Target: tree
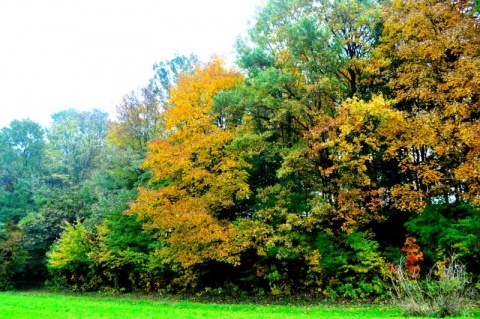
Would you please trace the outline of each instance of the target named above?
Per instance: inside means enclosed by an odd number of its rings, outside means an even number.
[[[249,194],[245,169],[247,165],[238,154],[233,143],[236,128],[229,125],[218,125],[217,115],[213,110],[214,96],[222,90],[227,90],[237,85],[242,78],[238,72],[224,68],[220,59],[215,59],[209,63],[197,66],[193,74],[181,74],[177,87],[171,89],[170,106],[166,112],[166,127],[170,134],[164,139],[159,139],[149,143],[149,151],[142,167],[149,170],[152,177],[148,188],[141,188],[137,199],[130,207],[129,214],[134,214],[145,220],[145,227],[155,231],[159,239],[166,238],[167,243],[160,251],[167,261],[187,269],[211,260],[231,264],[238,264],[242,248],[236,239],[236,229],[232,222],[236,216],[230,210],[236,202]],[[185,277],[186,281],[193,279]]]
[[[52,245],[50,250],[47,255],[48,259],[48,269],[55,274],[60,274],[55,277],[61,280],[63,285],[69,284],[82,289],[95,288],[99,288],[91,285],[95,285],[91,280],[95,272],[95,265],[89,255],[90,255],[95,244],[94,237],[91,231],[87,230],[81,223],[74,225],[67,223],[64,228],[61,237]]]
[[[160,135],[163,129],[162,124],[162,113],[164,107],[154,94],[152,85],[142,88],[140,94],[133,92],[124,96],[121,104],[117,105],[117,121],[111,122],[108,133],[110,141],[121,148],[130,147],[137,151],[142,151],[146,150],[147,143]]]
[[[332,2],[327,0],[315,1],[277,1],[268,1],[265,8],[259,12],[255,26],[250,30],[248,39],[238,44],[240,66],[248,70],[253,79],[258,79],[258,85],[264,85],[263,90],[267,93],[291,102],[283,106],[294,121],[308,129],[312,123],[313,112],[326,112],[347,97],[357,96],[361,98],[369,98],[369,88],[363,83],[367,61],[378,41],[380,25],[380,7],[376,1],[363,1],[345,0]],[[267,91],[265,86],[272,82],[267,80],[272,77],[277,76],[276,85]],[[271,108],[271,114],[275,114],[275,108]]]
[[[18,224],[24,235],[22,239],[22,246],[28,253],[28,262],[26,268],[26,273],[30,281],[43,281],[47,276],[47,265],[46,254],[49,250],[51,245],[61,236],[65,223],[72,223],[85,217],[89,212],[87,207],[81,197],[81,193],[75,188],[59,189],[50,190],[49,196],[36,210],[30,210],[26,216],[20,220]]]
[[[27,211],[34,208],[34,196],[44,172],[44,162],[45,150],[44,131],[39,124],[29,120],[19,121],[16,120],[11,122],[9,127],[3,128],[0,133],[0,221],[11,220],[17,221],[27,213]]]
[[[32,256],[32,263],[37,262],[36,268],[40,270],[43,266],[43,258],[47,250],[47,263],[49,279],[57,287],[83,290],[114,289],[130,290],[139,288],[147,289],[145,282],[153,276],[147,273],[149,257],[149,246],[155,242],[151,235],[143,231],[140,223],[133,217],[122,214],[128,207],[128,202],[136,198],[136,188],[139,182],[141,173],[139,166],[142,160],[141,155],[130,149],[120,149],[111,144],[107,144],[102,157],[96,159],[95,169],[86,180],[81,183],[81,189],[77,184],[57,193],[53,202],[47,201],[39,211],[29,216],[23,226],[29,238],[24,240]]]
[[[394,109],[389,101],[385,101],[382,96],[374,96],[370,102],[354,99],[346,100],[343,105],[337,108],[335,117],[324,116],[317,127],[311,131],[312,137],[312,157],[325,152],[329,154],[329,161],[322,162],[319,169],[323,183],[315,200],[316,204],[311,208],[319,214],[326,214],[323,218],[331,223],[333,232],[339,229],[349,232],[355,229],[364,229],[374,220],[383,220],[386,206],[388,210],[388,192],[390,180],[384,181],[389,177],[388,170],[391,166],[389,160],[392,154],[396,154],[396,149],[391,147],[395,144],[397,137],[403,133],[406,121],[402,112]]]
[[[139,92],[132,92],[124,96],[122,101],[117,107],[117,121],[110,122],[109,135],[109,139],[115,144],[120,147],[131,147],[137,151],[145,151],[148,142],[156,138],[161,138],[164,133],[164,126],[162,114],[166,109],[170,93],[170,89],[177,84],[178,78],[182,73],[188,73],[193,71],[194,64],[197,60],[196,56],[192,55],[188,57],[176,55],[173,59],[153,64],[155,73],[150,80],[148,85],[140,89]]]
[[[190,73],[194,71],[195,66],[198,61],[198,57],[192,53],[190,56],[179,55],[175,55],[172,59],[156,63],[152,66],[155,73],[148,86],[151,87],[153,92],[157,98],[162,104],[167,102],[170,97],[170,92],[171,88],[176,86],[180,75],[184,73]]]
[[[28,261],[25,273],[28,280],[35,281],[43,280],[47,277],[46,260],[46,253],[52,244],[61,234],[63,225],[66,221],[71,223],[89,217],[91,213],[92,201],[82,189],[83,184],[92,174],[95,168],[99,167],[98,160],[105,150],[107,122],[107,114],[98,110],[80,112],[72,109],[53,114],[53,123],[47,134],[47,142],[45,146],[45,155],[42,162],[44,171],[32,189],[32,204],[24,206],[22,218],[17,223],[23,233],[22,246],[28,253]]]
[[[479,150],[480,145],[476,137],[480,131],[479,117],[480,105],[478,71],[480,63],[478,19],[470,1],[402,1],[398,0],[386,7],[383,16],[385,21],[381,41],[382,45],[378,48],[380,77],[390,91],[389,95],[397,101],[396,108],[408,112],[404,135],[394,142],[397,149],[395,156],[399,163],[400,173],[404,177],[400,184],[392,188],[391,193],[396,207],[405,210],[421,211],[429,201],[451,203],[459,203],[469,199],[478,205],[480,196],[478,168],[480,164]]]
[[[53,123],[47,134],[50,148],[50,154],[53,162],[58,162],[62,164],[59,168],[59,173],[67,174],[71,182],[76,183],[85,180],[93,167],[95,157],[101,153],[105,145],[107,134],[107,122],[108,114],[100,110],[96,110],[80,112],[73,109],[69,109],[52,115]]]
[[[0,289],[9,289],[13,288],[16,277],[23,271],[27,260],[27,254],[20,243],[23,236],[22,232],[15,223],[10,222],[4,225],[0,225]]]
[[[367,73],[368,61],[378,40],[380,20],[379,14],[380,8],[376,1],[269,1],[266,6],[258,15],[257,23],[250,31],[248,39],[239,45],[239,63],[249,74],[243,100],[239,103],[255,122],[255,132],[268,145],[269,158],[275,158],[277,163],[271,166],[270,181],[274,181],[276,177],[282,176],[286,179],[294,180],[299,192],[311,195],[330,186],[330,180],[321,175],[318,166],[331,165],[330,152],[326,149],[314,149],[313,145],[319,142],[321,135],[316,136],[314,140],[310,138],[318,126],[323,126],[326,118],[335,117],[335,112],[346,98],[355,96],[368,99],[372,93],[371,85],[363,81]]]
[[[252,172],[261,172],[261,176],[250,180],[255,200],[251,208],[251,220],[245,221],[244,234],[257,252],[255,267],[259,267],[272,292],[289,293],[307,287],[320,287],[326,284],[326,276],[333,276],[340,282],[351,285],[355,278],[368,281],[374,271],[373,267],[367,270],[355,257],[344,259],[350,275],[334,273],[328,259],[318,258],[323,245],[345,246],[345,255],[357,256],[358,248],[348,241],[362,236],[376,261],[382,259],[375,250],[379,246],[370,238],[364,238],[361,232],[369,228],[372,221],[380,219],[381,201],[381,187],[374,185],[380,179],[374,175],[379,159],[377,146],[370,147],[368,143],[382,143],[380,134],[372,127],[389,112],[388,103],[377,96],[371,104],[360,99],[371,100],[373,91],[371,83],[366,81],[370,59],[378,42],[380,25],[380,5],[375,1],[270,1],[260,12],[247,40],[239,44],[239,63],[246,71],[248,75],[239,107],[252,117],[254,133],[257,139]],[[348,121],[355,133],[342,126],[342,121]],[[380,105],[383,114],[375,114],[374,108]],[[353,283],[353,290],[363,291],[361,287]],[[364,166],[374,163],[367,172]],[[353,120],[348,117],[354,113],[358,113]]]
[[[44,131],[40,125],[30,120],[22,120],[24,121],[13,120],[8,127],[2,129],[2,139],[15,154],[16,158],[10,158],[9,161],[11,166],[25,173],[38,173],[41,169],[41,163],[45,146],[44,135]]]

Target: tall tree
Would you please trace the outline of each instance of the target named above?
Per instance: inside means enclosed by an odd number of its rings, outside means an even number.
[[[171,89],[170,105],[166,113],[166,127],[170,134],[164,139],[159,139],[149,143],[149,151],[142,168],[148,169],[152,175],[149,188],[140,188],[138,198],[131,206],[129,213],[137,215],[145,220],[145,227],[155,230],[160,240],[166,239],[166,243],[160,252],[167,261],[186,269],[210,261],[237,264],[242,248],[236,238],[236,229],[232,221],[236,218],[230,211],[236,201],[248,195],[249,191],[245,169],[247,165],[241,158],[232,142],[235,137],[235,128],[218,124],[218,114],[213,111],[214,98],[220,91],[230,89],[239,83],[243,77],[237,71],[226,69],[220,60],[216,59],[209,63],[196,66],[194,73],[180,75],[177,87]],[[186,283],[193,278],[186,278]]]
[[[269,1],[263,10],[259,12],[256,24],[250,31],[247,41],[239,44],[239,64],[246,69],[250,76],[244,98],[240,103],[256,123],[256,130],[266,142],[272,144],[267,148],[270,155],[264,158],[276,158],[276,165],[269,165],[273,170],[270,175],[277,175],[276,170],[281,166],[278,176],[298,179],[295,183],[299,187],[298,191],[309,195],[315,191],[312,187],[321,188],[330,186],[330,179],[321,176],[317,167],[331,163],[329,151],[317,149],[315,156],[311,156],[312,145],[319,141],[309,139],[310,133],[318,125],[323,125],[324,116],[335,116],[336,109],[348,97],[370,98],[371,92],[370,85],[364,81],[369,59],[378,40],[380,20],[379,14],[380,8],[376,1],[297,1]]]
[[[378,215],[380,191],[374,186],[379,179],[374,171],[379,167],[371,164],[374,158],[378,165],[377,146],[369,147],[371,138],[382,139],[381,133],[372,127],[385,116],[390,116],[389,103],[377,97],[370,105],[359,99],[372,99],[372,85],[364,80],[368,74],[368,62],[378,41],[380,26],[380,7],[377,1],[268,1],[264,9],[260,11],[246,41],[239,44],[239,63],[249,75],[238,104],[253,119],[256,153],[252,161],[250,184],[256,201],[251,207],[251,220],[242,220],[243,234],[249,238],[258,255],[254,258],[253,267],[269,285],[272,292],[287,293],[313,285],[317,287],[324,285],[329,275],[361,292],[363,288],[357,286],[359,282],[372,280],[383,263],[380,254],[376,251],[378,244],[362,233]],[[327,245],[342,251],[343,262],[332,261],[334,253],[325,249]],[[359,256],[365,253],[373,262],[368,266],[359,261]],[[341,127],[341,121],[348,121],[353,129],[347,133],[347,127]],[[366,251],[360,251],[354,240],[362,241]],[[339,264],[347,270],[341,274],[337,272]],[[356,114],[355,119],[350,119],[348,114]],[[381,107],[379,113],[374,112],[375,107]],[[367,173],[364,169],[364,165],[370,165]],[[351,155],[353,149],[361,153]]]
[[[480,84],[478,80],[480,63],[478,19],[470,1],[448,1],[438,0],[406,1],[394,0],[391,5],[385,7],[384,18],[385,24],[379,49],[381,77],[390,90],[391,97],[397,101],[396,107],[409,113],[403,136],[395,142],[397,150],[395,157],[399,162],[403,179],[400,185],[391,190],[397,206],[402,209],[420,211],[430,201],[450,203],[471,200],[479,204],[480,194],[478,168],[480,164],[480,145],[476,137],[480,131]]]

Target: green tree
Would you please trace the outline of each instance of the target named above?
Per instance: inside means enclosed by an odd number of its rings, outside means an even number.
[[[124,96],[121,104],[117,105],[117,121],[111,122],[109,129],[109,140],[119,147],[130,147],[137,151],[144,152],[148,142],[161,135],[163,128],[162,118],[161,113],[164,111],[165,107],[157,98],[154,93],[152,85],[141,89],[140,93],[132,92]]]
[[[52,126],[47,133],[47,143],[45,147],[45,156],[43,161],[45,172],[36,185],[33,198],[35,205],[25,207],[23,217],[18,223],[24,234],[22,245],[28,253],[28,264],[25,272],[31,281],[41,281],[45,279],[48,273],[46,267],[46,253],[61,234],[65,222],[73,223],[77,220],[82,220],[91,216],[92,212],[91,208],[95,201],[84,190],[84,184],[100,166],[101,160],[106,151],[107,114],[98,110],[81,112],[71,109],[54,114]]]
[[[48,273],[46,267],[46,252],[49,251],[51,245],[60,237],[65,223],[73,223],[77,220],[85,216],[87,209],[79,191],[68,187],[67,189],[50,191],[49,194],[50,198],[46,199],[38,209],[34,210],[30,210],[26,216],[20,220],[19,225],[23,232],[22,244],[24,248],[28,253],[28,264],[26,268],[26,272],[32,282],[45,280]]]
[[[3,128],[0,133],[0,221],[11,220],[18,221],[21,217],[25,216],[29,209],[33,208],[35,204],[35,196],[36,190],[44,173],[44,155],[45,149],[44,132],[40,125],[30,120],[18,121],[16,120],[11,123],[9,127]]]
[[[158,100],[163,104],[167,102],[170,96],[170,89],[176,86],[179,76],[184,73],[190,73],[194,71],[195,66],[198,61],[198,57],[193,54],[188,56],[182,55],[175,55],[172,59],[155,63],[153,64],[154,75],[147,87],[151,87],[153,92]]]
[[[31,219],[24,226],[34,240],[27,242],[32,254],[39,257],[47,251],[48,274],[52,283],[61,288],[84,290],[113,289],[121,290],[146,289],[148,278],[152,278],[146,272],[149,260],[149,245],[157,241],[141,229],[141,224],[135,218],[122,214],[128,207],[128,202],[136,198],[136,189],[143,173],[138,167],[142,160],[142,156],[131,149],[121,149],[112,144],[107,144],[102,157],[98,159],[94,169],[86,180],[81,184],[81,188],[73,186],[58,194],[55,202],[45,205],[45,209],[31,215]],[[71,235],[64,232],[75,232],[86,240],[82,250],[69,242],[57,239]],[[57,264],[57,256],[69,256],[70,260]],[[59,206],[63,202],[69,199],[71,205]],[[70,225],[65,229],[65,221]],[[58,251],[60,255],[51,255]],[[45,226],[46,230],[39,232]]]
[[[57,281],[57,285],[65,286],[69,284],[72,290],[85,290],[93,288],[98,288],[92,280],[95,272],[95,265],[90,256],[93,246],[96,245],[93,233],[89,231],[80,223],[74,225],[67,223],[60,238],[52,246],[47,255],[48,259],[48,266],[51,272],[53,272]]]
[[[321,142],[322,134],[312,138],[312,131],[316,131],[334,116],[338,108],[346,98],[356,96],[370,99],[371,93],[370,85],[364,81],[367,74],[368,61],[378,40],[380,20],[378,3],[374,1],[269,1],[263,10],[259,12],[257,22],[251,30],[247,39],[239,44],[239,64],[250,74],[238,107],[252,116],[255,131],[267,146],[264,150],[270,155],[263,157],[273,159],[268,181],[274,182],[279,176],[295,182],[296,190],[304,194],[312,194],[327,189],[331,184],[329,178],[320,172],[319,167],[332,165],[329,150],[315,149],[314,144]]]
[[[105,146],[107,135],[107,123],[108,114],[99,110],[85,111],[81,112],[73,109],[69,109],[52,115],[53,123],[47,134],[49,149],[50,162],[61,164],[59,167],[50,167],[51,170],[57,169],[58,173],[68,175],[70,181],[74,183],[80,182],[86,179],[94,167],[95,161],[95,157],[101,153]]]
[[[428,263],[432,264],[437,261],[442,261],[449,257],[454,253],[468,263],[467,267],[475,273],[478,278],[478,273],[474,270],[475,266],[480,260],[480,237],[478,234],[480,214],[480,210],[476,207],[466,204],[462,204],[453,206],[446,203],[429,203],[421,214],[412,215],[410,219],[406,224],[407,231],[416,236]]]
[[[239,64],[249,74],[236,106],[251,117],[254,138],[250,138],[250,152],[255,153],[252,157],[250,185],[255,197],[251,204],[251,220],[243,220],[243,233],[256,251],[257,256],[250,256],[254,268],[259,267],[272,292],[289,293],[310,287],[320,288],[327,283],[327,274],[345,284],[346,276],[321,271],[325,263],[320,256],[318,238],[325,239],[325,245],[335,241],[339,246],[346,245],[346,234],[361,226],[360,233],[369,228],[371,222],[377,218],[381,194],[375,185],[378,179],[375,173],[379,160],[377,145],[368,148],[368,143],[380,143],[383,136],[370,127],[385,116],[372,112],[377,102],[360,111],[360,104],[350,107],[351,102],[372,98],[372,85],[367,81],[369,61],[378,42],[381,23],[379,3],[375,1],[269,1],[257,16],[257,21],[245,41],[239,43]],[[360,112],[351,124],[358,128],[359,132],[338,137],[341,121],[347,120],[350,109]],[[353,270],[349,280],[361,277],[364,269],[353,256],[346,266]],[[381,259],[375,250],[378,246],[369,241],[372,254]],[[375,162],[365,173],[362,166]],[[356,141],[364,134],[371,136],[363,141]],[[360,154],[351,154],[355,144]],[[374,266],[367,271],[370,275],[376,271]],[[370,289],[365,295],[379,293]],[[369,141],[375,136],[377,142]]]
[[[37,173],[41,172],[41,163],[43,159],[43,154],[45,146],[44,135],[44,131],[39,124],[30,120],[22,120],[24,121],[13,120],[8,127],[2,129],[2,137],[3,143],[5,143],[15,155],[9,159],[13,168],[18,170],[17,174],[27,171],[27,173]]]

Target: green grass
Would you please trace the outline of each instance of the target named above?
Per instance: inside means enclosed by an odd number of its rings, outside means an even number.
[[[57,318],[158,318],[166,319],[189,318],[253,318],[257,319],[268,318],[370,318],[403,318],[400,310],[393,307],[370,305],[324,305],[294,306],[239,304],[234,305],[209,303],[197,303],[189,301],[163,301],[129,297],[84,296],[77,296],[37,292],[0,292],[0,318],[4,319]],[[480,316],[480,312],[476,311],[472,315]]]

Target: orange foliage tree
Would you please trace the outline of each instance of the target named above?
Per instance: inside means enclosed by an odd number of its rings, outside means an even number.
[[[322,215],[330,224],[333,230],[339,227],[342,231],[350,232],[355,229],[361,229],[374,220],[383,220],[382,209],[386,204],[387,189],[382,180],[382,167],[388,159],[391,152],[396,152],[390,148],[390,144],[402,133],[405,121],[403,112],[394,109],[391,101],[387,101],[381,96],[374,96],[370,102],[354,99],[348,99],[340,106],[336,108],[336,117],[323,115],[318,125],[311,130],[312,156],[318,156],[322,154],[328,154],[328,160],[320,162],[319,167],[321,178],[326,181],[320,189],[313,210]]]
[[[166,262],[184,269],[209,261],[216,261],[235,265],[239,263],[239,254],[243,248],[237,240],[237,230],[233,222],[237,215],[232,209],[237,201],[249,195],[249,187],[246,181],[248,176],[245,170],[248,166],[232,142],[235,137],[237,126],[220,119],[221,114],[213,110],[214,98],[219,92],[233,88],[242,80],[241,74],[233,70],[226,69],[218,58],[204,65],[197,65],[193,73],[183,74],[179,77],[178,85],[171,90],[170,106],[164,114],[168,133],[166,138],[153,141],[148,146],[149,151],[142,167],[151,171],[150,188],[140,188],[138,199],[131,205],[129,213],[137,215],[145,221],[145,227],[155,230],[159,238],[165,242],[159,253]]]
[[[472,199],[477,205],[480,201],[479,175],[480,161],[480,143],[477,137],[480,132],[480,125],[478,119],[480,112],[480,83],[479,79],[480,61],[480,36],[478,19],[469,0],[454,1],[436,0],[394,0],[384,11],[384,28],[376,61],[381,67],[381,76],[392,96],[396,101],[396,107],[409,113],[405,126],[405,132],[391,147],[396,148],[401,172],[405,177],[402,183],[392,189],[392,197],[397,207],[403,210],[421,211],[430,198],[448,203]]]

